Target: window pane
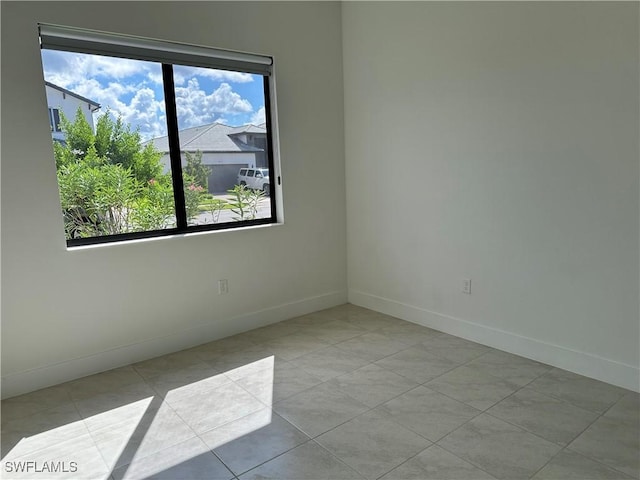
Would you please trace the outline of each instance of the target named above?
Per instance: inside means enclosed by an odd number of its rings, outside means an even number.
[[[49,119],[51,131],[54,132],[55,130],[55,123],[53,118],[53,114],[52,110],[54,110],[50,108],[48,109],[49,115]]]
[[[56,132],[60,132],[61,130],[59,109],[55,108],[53,109],[49,109],[50,111],[50,118],[52,131]]]
[[[208,225],[271,217],[270,181],[265,110],[264,77],[260,75],[238,72],[174,65],[175,93],[188,225]],[[243,176],[247,167],[266,169],[262,178],[248,177]],[[166,136],[152,140],[158,149],[167,155]]]
[[[60,196],[67,239],[83,238],[159,230],[175,227],[175,210],[170,165],[150,139],[167,134],[161,64],[155,63],[96,55],[42,49],[42,58],[48,106],[51,111],[52,133]]]

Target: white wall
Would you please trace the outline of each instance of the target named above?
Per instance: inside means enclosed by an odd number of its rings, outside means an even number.
[[[2,190],[2,376],[4,397],[156,355],[346,301],[346,270],[344,160],[340,5],[335,3],[153,2],[2,2]],[[36,22],[68,25],[274,55],[275,59],[285,220],[284,225],[106,246],[70,251],[65,247],[38,43]],[[219,278],[228,278],[230,294],[218,297],[216,283]],[[257,250],[265,255],[246,255]]]
[[[639,198],[638,3],[410,2],[343,3],[343,41],[347,191],[348,284],[350,301],[626,387],[639,389]],[[462,278],[472,278],[472,295],[460,293]]]
[[[79,106],[85,118],[93,130],[94,128],[93,114],[89,104],[78,99],[70,95],[64,94],[59,90],[53,88],[47,85],[45,88],[48,108],[57,108],[64,114],[69,121],[74,121],[76,114]],[[52,132],[53,138],[64,140],[66,135],[62,132]]]

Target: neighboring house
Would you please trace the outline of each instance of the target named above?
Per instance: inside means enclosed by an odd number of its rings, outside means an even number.
[[[210,167],[209,188],[209,193],[224,193],[235,186],[240,167],[268,167],[266,153],[266,125],[246,125],[238,127],[233,127],[218,123],[214,123],[179,131],[180,144],[182,155],[182,166],[186,165],[185,152],[194,153],[198,151],[202,152],[202,163]],[[165,167],[165,172],[169,171],[170,165],[168,141],[168,136],[152,139],[146,143],[153,143],[157,150],[163,153],[162,161]]]
[[[96,102],[49,82],[45,81],[48,111],[53,140],[64,141],[65,136],[60,127],[60,113],[62,112],[68,120],[74,121],[78,107],[80,107],[88,123],[94,131],[93,113],[99,109],[101,105]]]

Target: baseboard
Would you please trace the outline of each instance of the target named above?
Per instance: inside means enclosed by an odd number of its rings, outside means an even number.
[[[574,350],[479,324],[445,315],[389,299],[359,291],[350,290],[348,297],[351,303],[453,335],[576,373],[634,391],[640,392],[640,367],[625,364],[588,353]]]
[[[122,346],[85,357],[77,358],[20,372],[2,376],[2,399],[7,398],[79,378],[184,349],[256,328],[346,303],[347,299],[347,291],[336,291],[244,314],[221,321],[210,322],[190,329],[132,344]]]

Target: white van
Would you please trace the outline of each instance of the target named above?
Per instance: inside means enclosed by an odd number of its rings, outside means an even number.
[[[237,185],[243,185],[250,189],[262,190],[265,194],[269,194],[270,190],[270,185],[269,170],[265,168],[241,168],[238,175],[237,180]]]

